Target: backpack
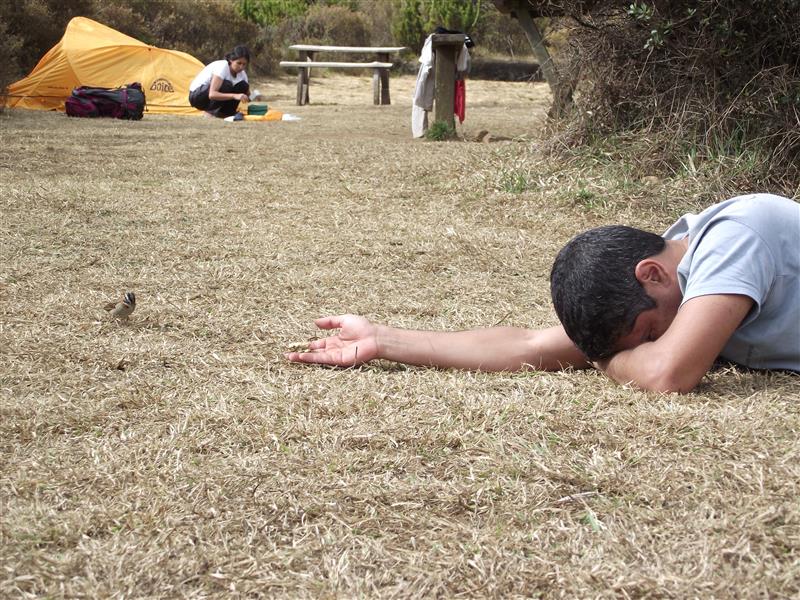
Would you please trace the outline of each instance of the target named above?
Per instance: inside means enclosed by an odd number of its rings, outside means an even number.
[[[140,83],[133,83],[117,88],[105,88],[82,86],[73,89],[71,95],[65,102],[66,115],[78,117],[109,117],[123,119],[138,120],[142,119],[145,105],[145,96]]]

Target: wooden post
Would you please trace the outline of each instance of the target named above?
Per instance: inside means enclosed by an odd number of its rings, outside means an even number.
[[[451,128],[455,129],[454,107],[456,64],[458,53],[462,47],[466,38],[465,34],[432,34],[432,44],[435,60],[434,122],[442,121],[448,124]]]
[[[380,71],[380,105],[390,105],[389,78],[389,70],[383,67]],[[378,62],[382,62],[387,63],[391,61],[388,53],[378,53]]]
[[[553,95],[553,106],[550,112],[550,116],[556,117],[572,103],[572,91],[562,84],[557,70],[543,42],[543,38],[530,13],[528,4],[526,0],[514,4],[514,13],[532,48],[541,69]]]
[[[299,68],[298,72],[297,89],[297,94],[296,105],[304,105],[309,103],[309,90],[310,68]],[[302,50],[299,52],[300,56],[299,61],[313,61],[314,52]]]

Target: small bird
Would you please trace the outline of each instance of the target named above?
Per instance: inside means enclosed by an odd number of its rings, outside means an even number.
[[[111,302],[105,305],[104,309],[110,312],[110,316],[125,322],[135,309],[136,305],[135,293],[131,292],[126,292],[121,300],[117,302]]]

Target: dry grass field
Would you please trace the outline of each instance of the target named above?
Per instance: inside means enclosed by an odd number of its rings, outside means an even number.
[[[333,76],[311,80],[311,106],[294,107],[294,80],[288,77],[258,85],[274,107],[303,117],[298,123],[227,123],[210,119],[148,116],[140,122],[70,119],[61,114],[8,111],[0,115],[0,595],[4,598],[607,598],[797,598],[800,590],[800,377],[722,367],[686,396],[651,394],[620,387],[594,372],[493,374],[414,368],[378,362],[345,371],[290,364],[282,356],[291,343],[317,336],[311,320],[321,315],[354,312],[404,327],[461,329],[498,324],[538,327],[555,323],[546,282],[554,253],[571,235],[590,226],[621,221],[661,231],[681,213],[720,199],[700,177],[658,178],[605,154],[560,164],[537,153],[549,97],[543,84],[468,81],[466,140],[487,129],[498,142],[434,142],[410,139],[411,76],[392,78],[392,106],[374,107],[369,77]],[[101,307],[127,290],[135,291],[139,305],[127,325],[109,321]]]

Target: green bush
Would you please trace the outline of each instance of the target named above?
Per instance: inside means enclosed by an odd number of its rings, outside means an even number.
[[[426,21],[426,28],[429,32],[434,30],[437,26],[443,26],[447,28],[468,32],[476,26],[480,12],[481,0],[424,0],[423,4]]]
[[[757,155],[762,158],[751,163],[779,177],[797,170],[800,160],[800,137],[796,115],[800,113],[800,2],[793,0],[601,0],[593,5],[591,18],[578,14],[577,2],[560,3],[574,11],[570,34],[571,58],[567,77],[580,77],[577,99],[579,110],[575,114],[581,125],[570,130],[578,133],[572,143],[585,143],[591,135],[632,132],[668,133],[672,145],[658,150],[666,163],[677,167],[688,147],[701,159],[718,159],[721,150],[733,156]]]
[[[15,61],[23,73],[28,73],[37,63],[43,54],[53,46],[62,36],[66,25],[73,16],[88,16],[94,13],[94,0],[7,0],[0,3],[0,20],[5,22],[7,35],[22,41],[22,46],[18,48],[14,55],[5,55],[5,60]]]
[[[19,52],[22,47],[22,40],[19,36],[11,35],[8,31],[8,27],[0,14],[0,56],[5,56],[9,58],[4,61],[0,61],[0,112],[5,104],[4,94],[7,86],[17,80],[21,75],[17,61],[17,57]]]
[[[419,54],[427,34],[421,11],[421,0],[403,0],[392,26],[392,30],[398,44],[411,48],[415,53]]]
[[[310,8],[305,16],[304,23],[304,38],[310,43],[329,45],[356,46],[370,45],[370,33],[366,22],[362,15],[342,6],[331,5],[333,6],[315,5]]]
[[[308,8],[309,4],[308,0],[240,0],[238,6],[239,14],[248,20],[263,26],[276,26],[280,24],[288,18],[297,17],[304,15]]]
[[[159,45],[185,51],[192,54],[204,63],[220,59],[236,45],[243,44],[250,48],[253,62],[249,70],[259,71],[265,54],[261,41],[260,30],[257,25],[246,20],[237,13],[234,5],[228,2],[204,1],[196,0],[190,3],[179,0],[163,0],[157,3],[148,2],[156,13],[148,20],[152,33]]]
[[[494,55],[507,56],[513,59],[519,57],[531,57],[532,49],[524,32],[515,19],[499,12],[493,4],[484,2],[481,6],[481,12],[476,24],[467,32],[477,44],[471,53],[478,55]],[[546,37],[546,42],[552,40],[552,35],[549,31],[549,19],[540,19],[536,22]]]
[[[391,16],[392,30],[396,43],[408,46],[418,54],[426,37],[439,25],[468,33],[477,45],[470,51],[474,55],[483,55],[530,56],[532,52],[530,45],[523,31],[515,20],[506,15],[500,13],[491,1],[427,0],[396,0],[396,9]],[[539,27],[548,30],[549,19],[539,19]]]
[[[237,12],[235,4],[229,0],[196,0],[189,2],[182,0],[47,0],[4,0],[0,5],[0,21],[5,22],[6,32],[0,44],[6,45],[4,70],[16,64],[22,72],[29,72],[44,54],[60,39],[69,20],[75,16],[89,17],[146,43],[188,52],[203,62],[219,59],[235,45],[242,44],[249,46],[253,54],[253,69],[257,72],[269,72],[275,69],[279,54],[269,43],[271,38],[255,24],[246,20]],[[13,40],[21,40],[21,45],[12,44]]]
[[[456,137],[456,132],[453,126],[444,121],[434,121],[425,133],[426,139],[433,141],[444,141],[452,139]]]
[[[110,0],[99,3],[96,12],[91,18],[108,26],[148,44],[155,45],[160,44],[156,34],[148,24],[158,16],[155,14],[151,15],[143,11],[132,2],[125,2],[121,0]]]
[[[399,7],[399,0],[358,0],[354,10],[362,15],[367,25],[370,35],[370,44],[380,46],[394,46],[399,44],[393,33],[392,26]]]

